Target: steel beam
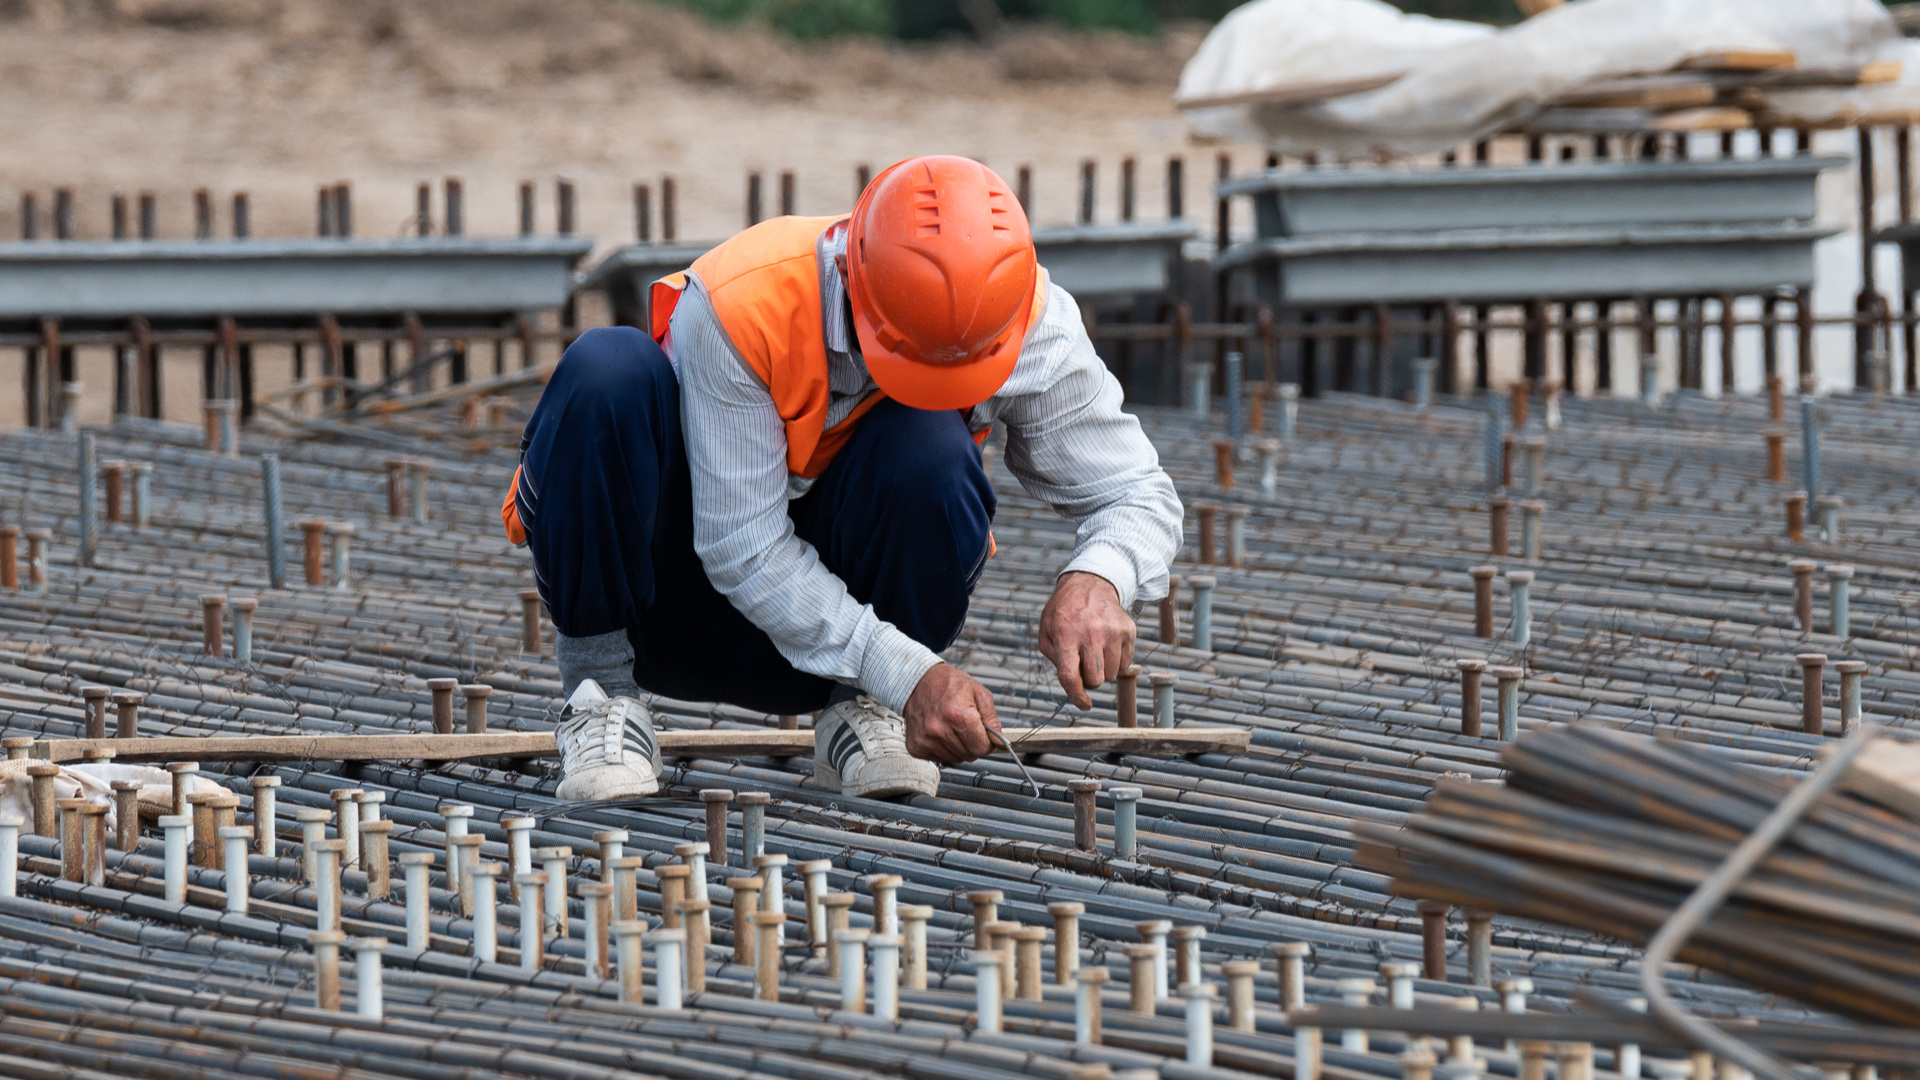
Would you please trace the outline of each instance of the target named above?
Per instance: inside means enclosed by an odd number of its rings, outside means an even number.
[[[229,242],[22,242],[0,244],[0,319],[145,316],[149,318],[417,312],[426,313],[501,312],[555,307],[565,302],[573,288],[572,267],[592,249],[591,237],[556,237],[503,240],[448,238],[385,240],[248,240]]]

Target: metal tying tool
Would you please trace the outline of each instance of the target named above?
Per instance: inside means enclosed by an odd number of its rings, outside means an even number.
[[[997,739],[1005,749],[1020,771],[1027,784],[1031,787],[1034,797],[1040,797],[1040,788],[1018,756],[1011,744],[999,729],[988,727],[987,731],[990,739]]]

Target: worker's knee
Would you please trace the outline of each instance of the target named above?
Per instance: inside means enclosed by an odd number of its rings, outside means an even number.
[[[587,330],[566,349],[552,380],[572,395],[588,395],[619,411],[624,404],[650,403],[662,397],[677,398],[677,381],[665,353],[653,339],[633,327],[604,327]]]
[[[979,451],[958,412],[914,410],[888,402],[862,420],[862,436],[871,439],[875,497],[886,513],[902,523],[923,525],[951,535],[957,548],[969,555],[985,545],[995,500],[981,466]]]

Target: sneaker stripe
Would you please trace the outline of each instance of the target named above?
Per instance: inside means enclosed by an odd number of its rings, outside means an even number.
[[[851,724],[842,723],[830,734],[827,751],[827,758],[836,770],[845,773],[851,754],[862,747],[859,737]]]

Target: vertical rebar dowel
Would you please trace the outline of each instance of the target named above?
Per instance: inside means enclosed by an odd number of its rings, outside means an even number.
[[[1851,564],[1831,564],[1824,568],[1829,586],[1830,614],[1830,630],[1836,636],[1844,638],[1850,636],[1850,581],[1855,569]]]
[[[1181,993],[1185,1001],[1186,1035],[1186,1060],[1189,1065],[1210,1068],[1213,1063],[1213,1013],[1216,989],[1213,985],[1201,983],[1183,987]]]
[[[520,970],[534,972],[542,969],[545,962],[545,918],[543,913],[545,885],[548,879],[544,873],[530,871],[510,874],[510,887],[518,894],[520,918],[518,938]]]
[[[1195,419],[1205,422],[1211,410],[1212,363],[1202,361],[1189,364],[1187,369],[1188,387],[1188,406],[1190,415]]]
[[[415,460],[408,463],[407,475],[409,487],[409,500],[412,519],[417,522],[424,523],[430,519],[429,502],[429,474],[432,467],[430,462]]]
[[[137,530],[145,527],[150,523],[151,487],[153,465],[148,462],[136,462],[129,465],[131,472],[131,526]]]
[[[1075,972],[1075,1042],[1081,1045],[1099,1045],[1103,1040],[1102,987],[1109,977],[1109,972],[1104,968],[1087,968]]]
[[[772,796],[763,792],[746,792],[739,795],[738,800],[741,810],[742,843],[741,862],[746,867],[754,867],[756,859],[765,853],[764,833],[765,811]]]
[[[705,810],[705,831],[709,852],[709,862],[716,868],[729,867],[728,836],[728,805],[733,801],[734,793],[729,789],[701,789],[699,795]]]
[[[644,1003],[644,979],[642,949],[643,936],[647,929],[646,924],[637,920],[617,920],[608,927],[614,943],[615,968],[619,986],[619,999],[625,1003],[638,1005]]]
[[[899,910],[902,928],[901,963],[903,984],[907,989],[927,990],[927,925],[935,912],[931,905],[902,905]]]
[[[1115,696],[1117,726],[1121,728],[1136,728],[1138,724],[1138,679],[1142,669],[1136,664],[1124,667],[1116,676],[1116,685]]]
[[[1460,918],[1467,920],[1467,972],[1476,986],[1492,986],[1494,982],[1494,913],[1473,907],[1463,907]]]
[[[226,912],[245,916],[248,912],[249,888],[247,856],[253,830],[245,825],[219,828],[218,835],[224,850],[222,869],[226,896]]]
[[[540,847],[532,853],[540,868],[547,876],[546,895],[543,912],[548,922],[547,934],[562,937],[569,935],[570,913],[566,895],[567,881],[567,864],[572,852],[571,846]]]
[[[1482,697],[1481,692],[1482,674],[1488,666],[1484,660],[1469,658],[1455,660],[1461,676],[1461,734],[1466,737],[1476,738],[1481,736]]]
[[[1077,779],[1069,781],[1067,785],[1072,797],[1073,811],[1073,833],[1075,847],[1081,851],[1092,852],[1097,850],[1097,822],[1096,799],[1102,785],[1098,779]]]
[[[21,533],[20,527],[13,525],[0,526],[0,588],[9,591],[18,591],[20,587],[18,560],[18,539]]]
[[[258,600],[254,598],[235,598],[230,603],[233,613],[233,657],[237,663],[251,663],[252,633],[252,624],[253,614],[258,606]]]
[[[833,946],[841,962],[841,1013],[866,1013],[866,941],[870,935],[866,930],[837,930],[833,936]]]
[[[1524,561],[1536,563],[1541,560],[1541,522],[1544,510],[1544,504],[1533,499],[1518,503],[1522,516],[1522,547]]]
[[[1506,573],[1510,589],[1512,610],[1511,621],[1511,641],[1517,646],[1525,647],[1529,644],[1531,635],[1530,590],[1535,575],[1531,571],[1515,570]]]
[[[1282,383],[1278,387],[1279,410],[1277,420],[1276,433],[1281,441],[1290,441],[1295,437],[1300,389],[1298,385],[1290,383]]]
[[[1224,374],[1227,418],[1226,429],[1229,438],[1236,447],[1244,434],[1243,383],[1243,354],[1237,351],[1228,351],[1224,357]]]
[[[1851,735],[1859,726],[1862,718],[1861,685],[1868,664],[1858,660],[1843,660],[1835,663],[1834,667],[1840,676],[1840,704],[1841,736]]]
[[[1802,653],[1795,657],[1802,670],[1802,729],[1805,734],[1824,735],[1823,690],[1823,670],[1828,658],[1824,653]]]
[[[205,654],[217,658],[222,656],[224,651],[224,619],[223,615],[226,599],[222,594],[208,594],[201,598],[203,610],[203,650]]]
[[[1135,787],[1116,787],[1110,790],[1114,817],[1114,857],[1121,860],[1134,861],[1138,859],[1137,813],[1139,801],[1143,794],[1142,789]]]
[[[753,914],[752,921],[755,939],[754,954],[756,981],[755,994],[756,1000],[779,1001],[779,974],[781,969],[779,939],[786,916],[779,912],[760,911]]]
[[[252,816],[254,851],[263,856],[272,858],[277,856],[276,817],[277,789],[283,783],[279,776],[255,776],[249,780],[252,796],[253,812]]]
[[[690,942],[684,929],[662,929],[647,935],[654,945],[655,961],[655,1002],[658,1008],[676,1010],[683,1008],[687,951]]]
[[[1810,497],[1817,497],[1820,492],[1820,473],[1816,399],[1810,394],[1803,394],[1800,399],[1803,461],[1803,488]]]
[[[315,1004],[318,1009],[336,1012],[340,1010],[340,986],[339,957],[340,949],[345,940],[344,932],[334,929],[310,932],[307,941],[314,957],[315,977]]]
[[[473,956],[484,963],[498,962],[498,909],[495,879],[500,876],[501,868],[497,863],[470,863],[463,868],[462,879],[472,890]]]
[[[263,483],[264,535],[271,587],[278,589],[286,585],[286,564],[283,536],[283,506],[279,458],[275,454],[262,454],[260,458]]]
[[[157,821],[163,831],[164,845],[164,897],[167,903],[178,905],[186,903],[186,881],[189,837],[192,821],[186,814],[162,815]]]
[[[1424,411],[1431,407],[1438,362],[1435,358],[1416,358],[1413,363],[1414,386],[1413,391],[1413,404],[1416,409]]]
[[[1275,494],[1277,490],[1277,478],[1280,444],[1277,440],[1261,440],[1255,447],[1258,457],[1259,478],[1258,483],[1260,492],[1264,494]]]
[[[1177,674],[1170,672],[1154,672],[1150,678],[1153,690],[1154,714],[1154,723],[1156,727],[1169,728],[1176,726],[1175,705],[1175,689],[1178,679]]]
[[[541,600],[538,588],[523,588],[517,591],[517,595],[521,603],[522,619],[522,638],[521,651],[527,655],[538,657],[542,655],[542,638],[540,617]]]
[[[1212,651],[1211,639],[1212,595],[1217,580],[1211,575],[1196,575],[1189,578],[1189,584],[1193,590],[1192,623],[1192,648],[1206,652]]]
[[[381,1019],[384,1015],[382,955],[390,943],[383,937],[357,938],[353,944],[355,957],[356,999],[356,1014],[369,1019]]]
[[[1518,713],[1518,695],[1520,683],[1524,676],[1524,669],[1516,666],[1500,666],[1487,669],[1497,680],[1497,710],[1500,741],[1513,742],[1517,737]]]
[[[1423,899],[1416,902],[1416,908],[1422,923],[1422,976],[1431,981],[1445,982],[1447,975],[1447,920],[1452,910],[1452,904],[1442,900]]]
[[[873,1014],[881,1019],[896,1020],[898,1016],[900,973],[900,940],[897,935],[877,934],[868,938],[873,994]]]
[[[1178,618],[1177,593],[1182,582],[1178,575],[1170,575],[1167,581],[1167,593],[1158,600],[1159,628],[1159,639],[1161,643],[1173,646],[1178,646]]]
[[[19,835],[26,822],[23,816],[12,814],[0,815],[0,898],[9,898],[17,896],[17,882],[19,855]]]
[[[1794,542],[1804,542],[1805,530],[1805,514],[1808,498],[1807,492],[1802,491],[1789,494],[1784,501],[1786,512],[1786,536]]]
[[[998,1034],[1001,1028],[1001,1017],[1000,1013],[1002,980],[1000,969],[1004,961],[1001,953],[990,951],[975,951],[972,956],[976,989],[976,1009],[975,1026],[977,1031],[984,1034]]]
[[[1489,524],[1489,554],[1495,557],[1506,557],[1509,553],[1508,523],[1511,500],[1503,495],[1496,495],[1488,500]]]
[[[585,970],[590,978],[603,979],[610,975],[609,940],[611,922],[611,888],[603,883],[589,881],[580,883],[577,889],[584,909],[584,925]]]
[[[485,734],[489,728],[488,703],[493,688],[485,684],[465,684],[458,687],[463,697],[465,717],[465,729],[468,734]]]
[[[1226,507],[1226,565],[1233,568],[1244,568],[1246,560],[1246,521],[1251,511],[1249,507],[1240,505]]]
[[[1490,492],[1501,488],[1504,468],[1505,413],[1500,407],[1499,398],[1489,396],[1487,415],[1484,427],[1485,489]]]
[[[1272,946],[1271,951],[1276,959],[1279,1006],[1284,1012],[1298,1009],[1304,1005],[1305,958],[1311,954],[1312,946],[1305,942],[1288,942]]]
[[[1811,559],[1795,559],[1788,562],[1788,568],[1794,574],[1796,623],[1802,633],[1812,633],[1814,626],[1814,594],[1813,575],[1818,565]]]
[[[79,565],[90,568],[95,565],[98,545],[97,482],[98,466],[93,432],[80,432],[78,438],[79,548]]]

